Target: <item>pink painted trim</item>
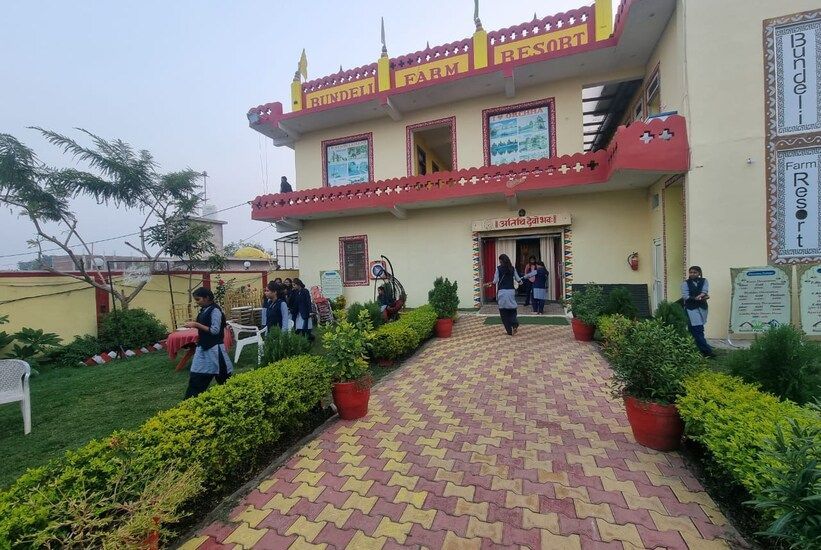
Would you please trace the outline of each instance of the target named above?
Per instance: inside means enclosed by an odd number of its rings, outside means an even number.
[[[496,196],[501,198],[521,192],[582,186],[607,182],[615,172],[631,170],[673,174],[689,170],[689,152],[685,120],[682,116],[672,115],[665,120],[654,119],[647,123],[639,122],[618,128],[609,148],[591,153],[583,153],[495,166],[485,166],[419,176],[409,176],[379,181],[328,188],[322,187],[289,193],[258,196],[252,202],[252,220],[273,221],[324,213],[371,209],[384,210],[420,202],[425,203],[477,196]],[[509,182],[517,180],[515,187],[509,187]]]
[[[332,187],[328,184],[327,163],[327,148],[330,146],[363,140],[367,140],[368,144],[368,152],[369,172],[368,181],[373,181],[374,166],[373,163],[373,136],[372,132],[371,132],[327,140],[323,140],[321,143],[322,181],[324,187]]]
[[[339,238],[339,256],[340,270],[343,281],[343,286],[347,287],[360,286],[367,286],[370,284],[368,239],[366,235],[356,235],[354,236],[344,236]],[[348,281],[346,278],[345,268],[344,247],[344,242],[354,241],[358,241],[363,239],[365,246],[365,280],[360,280]]]
[[[547,106],[549,119],[548,124],[550,141],[549,146],[549,158],[556,156],[556,127],[555,98],[552,97],[539,100],[521,103],[482,110],[482,130],[483,146],[484,166],[490,166],[489,118],[496,115],[515,112],[530,109]]]
[[[367,65],[339,72],[303,83],[302,86],[303,100],[307,94],[345,84],[372,77],[377,78],[377,73],[378,63],[372,63]]]
[[[0,278],[48,277],[63,277],[67,275],[45,271],[0,271]],[[262,275],[267,273],[266,271],[246,270],[229,270],[224,271],[218,271],[212,273],[229,274],[247,274],[256,273]],[[183,275],[187,278],[188,271],[171,271],[171,276]],[[190,272],[196,275],[203,275],[210,274],[213,272],[198,270],[194,270]],[[107,277],[108,272],[88,271],[89,275],[93,276],[99,274]],[[123,271],[111,271],[112,276],[119,276],[123,275]],[[66,272],[70,275],[82,275],[79,271]],[[167,271],[156,271],[155,275],[165,275]],[[79,280],[76,282],[85,282]]]
[[[414,151],[413,132],[422,128],[434,128],[444,126],[449,126],[451,130],[451,139],[452,171],[458,170],[457,155],[456,128],[456,116],[451,116],[406,126],[406,155],[407,175],[412,177],[415,157]]]

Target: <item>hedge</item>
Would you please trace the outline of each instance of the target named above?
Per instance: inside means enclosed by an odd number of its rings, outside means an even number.
[[[437,319],[435,311],[432,306],[426,305],[414,310],[403,313],[398,321],[392,322],[379,327],[374,332],[372,352],[373,357],[381,359],[395,359],[412,352],[424,341],[431,336]]]
[[[331,387],[329,372],[322,358],[304,355],[283,360],[263,368],[234,376],[225,385],[213,387],[203,394],[157,414],[136,430],[116,432],[106,439],[95,440],[41,467],[30,469],[0,496],[0,548],[37,547],[102,546],[114,537],[119,544],[133,545],[151,530],[151,521],[134,526],[135,511],[142,510],[144,518],[160,517],[164,525],[188,514],[227,487],[228,481],[248,468],[261,448],[276,442],[285,430],[295,424],[329,392]]]
[[[777,463],[777,459],[769,454],[770,443],[776,432],[776,426],[780,425],[786,434],[790,432],[787,419],[794,419],[799,425],[806,426],[810,425],[821,426],[821,418],[810,410],[758,390],[757,386],[745,383],[741,379],[721,373],[705,371],[688,378],[684,383],[685,393],[677,402],[679,412],[685,423],[686,434],[706,447],[716,462],[753,495],[759,494],[763,488],[773,485],[777,480],[777,472],[784,469],[784,465]],[[816,447],[821,460],[821,440]]]

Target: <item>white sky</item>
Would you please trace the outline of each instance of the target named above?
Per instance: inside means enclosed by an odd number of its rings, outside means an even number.
[[[427,40],[433,46],[471,36],[474,29],[472,0],[348,1],[315,0],[310,2],[154,0],[136,2],[4,0],[0,22],[0,55],[3,79],[0,85],[0,132],[10,133],[34,149],[42,161],[62,167],[71,163],[26,126],[39,126],[80,137],[71,128],[82,127],[107,138],[118,138],[151,152],[164,172],[189,168],[208,172],[208,200],[219,209],[247,201],[264,192],[278,191],[279,176],[286,175],[294,182],[293,151],[277,147],[247,126],[246,112],[250,107],[273,101],[289,104],[290,82],[303,46],[307,50],[309,80],[375,61],[380,53],[379,17],[384,15],[389,55],[396,56],[423,49]],[[493,30],[550,15],[592,3],[588,0],[481,0],[480,15],[485,29]],[[137,212],[108,210],[83,200],[75,208],[86,240],[102,239],[135,231],[139,225]],[[2,210],[0,216],[0,269],[15,269],[18,261],[35,258],[25,242],[35,234],[29,221]],[[226,243],[256,235],[251,239],[272,247],[276,232],[269,226],[250,220],[250,207],[244,206],[223,213]],[[105,254],[129,253],[120,240],[98,245],[94,252]],[[24,251],[28,256],[10,257]]]

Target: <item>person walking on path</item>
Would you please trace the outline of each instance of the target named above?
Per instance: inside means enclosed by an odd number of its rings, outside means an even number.
[[[295,330],[297,334],[305,335],[309,341],[313,341],[312,331],[313,325],[311,317],[311,300],[310,293],[305,287],[304,283],[298,278],[293,278],[294,289],[291,293],[294,295],[293,302],[293,311],[295,315]]]
[[[274,328],[278,328],[283,332],[288,332],[290,329],[290,323],[291,319],[287,304],[284,298],[284,289],[273,282],[270,282],[266,291],[266,298],[263,304],[263,309],[262,313],[263,317],[262,324],[267,327],[269,332]]]
[[[522,275],[522,285],[525,291],[525,299],[524,306],[526,307],[531,304],[533,286],[534,288],[535,277],[529,277],[526,275]],[[530,256],[528,262],[523,269],[523,273],[529,273],[537,269],[537,262],[535,256]]]
[[[709,282],[703,277],[702,270],[699,266],[691,266],[688,271],[688,279],[683,282],[681,288],[683,302],[688,319],[688,328],[702,354],[708,357],[714,356],[714,352],[706,340],[704,334],[704,326],[707,322],[709,291]]]
[[[497,289],[497,302],[499,309],[501,320],[508,335],[515,335],[519,326],[517,315],[517,303],[515,297],[515,291],[514,282],[521,283],[521,278],[512,264],[510,258],[505,254],[500,254],[499,259],[500,264],[497,268],[492,282],[484,285],[488,287],[496,285]]]
[[[548,274],[544,262],[538,261],[533,270],[529,271],[522,276],[526,279],[529,278],[533,281],[532,286],[533,312],[540,315],[544,314],[544,310],[548,280]]]
[[[194,397],[205,391],[214,377],[218,384],[224,384],[233,372],[233,366],[224,344],[224,333],[226,326],[225,317],[221,309],[214,301],[214,296],[212,290],[205,288],[198,288],[192,294],[195,302],[202,308],[195,321],[189,321],[185,323],[185,327],[198,329],[198,341],[190,370],[189,382],[185,398]]]

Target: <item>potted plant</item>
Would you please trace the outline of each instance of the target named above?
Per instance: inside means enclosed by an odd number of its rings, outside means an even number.
[[[603,313],[605,302],[604,295],[601,286],[590,283],[582,290],[574,291],[571,297],[566,303],[572,313],[573,317],[571,323],[572,328],[575,339],[579,341],[591,341],[595,330],[596,319]]]
[[[434,282],[434,287],[429,292],[429,302],[436,312],[437,316],[436,333],[437,337],[443,338],[450,337],[452,333],[453,321],[457,311],[459,303],[458,292],[458,283],[455,281],[451,283],[447,278],[438,277]]]
[[[332,394],[340,418],[350,420],[364,417],[367,413],[372,380],[369,374],[369,366],[367,355],[371,345],[372,326],[368,312],[364,310],[359,313],[356,323],[351,323],[345,319],[323,334],[323,345],[326,351],[326,359],[331,370],[333,383]]]
[[[703,359],[691,338],[677,332],[675,328],[655,320],[638,323],[629,328],[623,341],[616,352],[608,354],[614,374],[612,384],[615,395],[624,399],[628,419],[637,442],[645,446],[662,451],[674,450],[678,447],[684,427],[675,404],[678,395],[683,393],[683,380],[703,366]]]

